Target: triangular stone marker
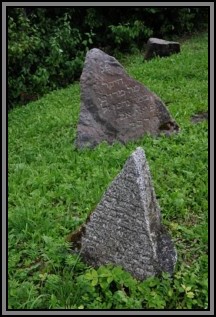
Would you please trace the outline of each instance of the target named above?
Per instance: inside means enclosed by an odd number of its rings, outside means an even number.
[[[87,52],[83,70],[80,80],[81,98],[81,105],[76,137],[75,144],[76,148],[81,148],[88,147],[92,148],[105,141],[111,144],[116,142],[120,142],[124,144],[130,141],[136,140],[141,137],[146,133],[153,135],[159,135],[163,133],[167,135],[179,131],[179,127],[176,122],[172,119],[170,114],[165,105],[159,97],[142,84],[128,75],[121,64],[113,57],[96,48],[94,48]]]
[[[139,146],[128,159],[119,175],[113,181],[100,202],[90,216],[88,222],[79,229],[79,239],[75,241],[74,247],[79,246],[76,250],[80,252],[81,257],[91,266],[96,267],[110,263],[121,266],[136,278],[142,280],[146,278],[157,274],[163,271],[172,274],[177,258],[177,254],[172,241],[161,223],[161,215],[152,184],[149,168],[143,149]]]

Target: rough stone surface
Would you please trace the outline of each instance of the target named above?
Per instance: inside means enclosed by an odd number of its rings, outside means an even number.
[[[124,143],[130,140],[134,140],[142,136],[147,132],[156,135],[162,132],[169,134],[179,129],[177,125],[172,119],[168,111],[162,101],[153,93],[140,83],[127,75],[122,66],[114,57],[110,56],[98,49],[92,49],[87,53],[82,74],[80,79],[81,93],[81,106],[76,138],[75,143],[76,147],[80,148],[85,147],[93,147],[106,140],[110,145],[117,140]]]
[[[172,274],[174,269],[177,257],[176,251],[172,241],[161,222],[161,215],[152,184],[150,172],[143,149],[138,147],[128,159],[119,175],[113,181],[94,211],[90,215],[88,221],[73,235],[74,248],[89,265],[96,267],[110,263],[122,266],[136,278],[142,280],[146,278],[157,274],[163,271]]]
[[[191,121],[192,123],[196,123],[200,122],[204,120],[208,120],[208,112],[201,112],[199,113],[198,113],[194,115],[191,117]]]
[[[145,59],[148,60],[154,58],[155,56],[166,57],[171,55],[175,53],[179,53],[180,51],[180,44],[177,42],[168,41],[156,38],[150,38],[147,43],[147,48],[145,56]]]

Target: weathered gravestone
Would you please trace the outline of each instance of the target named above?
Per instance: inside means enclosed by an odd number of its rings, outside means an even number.
[[[172,119],[168,111],[162,101],[153,93],[140,83],[128,76],[122,66],[114,57],[110,56],[98,49],[91,49],[87,54],[82,74],[80,79],[81,91],[81,106],[76,138],[75,143],[76,147],[80,148],[85,147],[93,147],[103,141],[107,141],[111,145],[115,140],[124,143],[130,140],[134,140],[142,136],[146,132],[157,135],[162,132],[169,134],[179,129],[177,125]]]
[[[72,246],[76,252],[80,252],[81,257],[90,265],[96,267],[110,263],[122,266],[136,278],[142,280],[148,277],[159,273],[163,271],[172,274],[176,263],[177,255],[172,240],[161,223],[161,216],[159,207],[157,203],[151,180],[151,176],[144,152],[139,146],[128,159],[119,175],[113,181],[94,211],[90,215],[88,221],[71,236]]]
[[[168,41],[156,38],[150,38],[147,43],[147,49],[145,55],[145,59],[148,60],[153,58],[156,56],[162,57],[166,57],[176,53],[179,53],[180,51],[180,44],[177,42]]]

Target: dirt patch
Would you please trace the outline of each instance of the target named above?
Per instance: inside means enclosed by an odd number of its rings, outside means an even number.
[[[191,121],[192,123],[196,123],[200,122],[204,120],[208,120],[208,112],[201,112],[199,113],[198,113],[194,115],[191,117]]]

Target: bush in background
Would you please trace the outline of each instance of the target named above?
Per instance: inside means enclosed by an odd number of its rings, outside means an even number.
[[[38,98],[49,91],[66,86],[79,78],[87,50],[94,46],[102,49],[111,54],[116,54],[120,51],[127,52],[134,48],[142,49],[145,42],[150,36],[160,37],[165,36],[171,38],[175,35],[181,35],[186,32],[191,32],[202,27],[208,21],[208,8],[148,8],[144,7],[140,8],[126,7],[123,11],[121,7],[97,8],[80,7],[76,8],[41,8],[30,7],[26,8],[8,8],[7,14],[8,18],[8,110],[16,105],[25,104]]]

